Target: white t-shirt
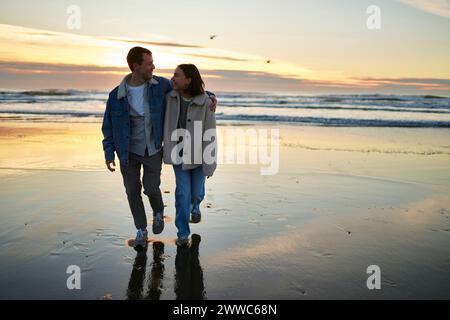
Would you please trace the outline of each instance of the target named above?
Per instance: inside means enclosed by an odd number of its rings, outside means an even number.
[[[139,86],[132,86],[128,84],[126,84],[127,88],[127,98],[129,103],[133,108],[136,112],[142,116],[144,116],[144,91],[146,83],[143,84]]]

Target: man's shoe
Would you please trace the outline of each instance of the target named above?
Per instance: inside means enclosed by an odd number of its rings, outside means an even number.
[[[134,241],[134,246],[132,246],[136,249],[141,248],[146,248],[147,246],[148,234],[147,230],[138,229],[136,237]]]
[[[164,213],[162,212],[158,212],[160,213],[156,213],[153,215],[153,219],[152,230],[154,234],[159,234],[163,231],[164,227]]]

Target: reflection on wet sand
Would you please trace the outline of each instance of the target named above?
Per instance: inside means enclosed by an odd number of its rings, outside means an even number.
[[[203,271],[200,264],[199,257],[199,246],[201,239],[200,235],[193,234],[191,238],[191,243],[190,247],[178,247],[175,263],[175,292],[177,300],[206,300],[206,293],[204,285]]]
[[[147,281],[147,287],[145,291],[147,260],[147,249],[137,251],[126,293],[126,298],[129,300],[144,299],[159,300],[163,291],[164,265],[164,243],[156,241],[152,243],[153,259]],[[189,247],[178,247],[175,262],[175,289],[176,299],[185,300],[201,300],[206,299],[206,294],[204,286],[203,273],[199,260],[199,246],[201,239],[200,235],[193,234],[191,238],[191,243]]]
[[[164,266],[163,262],[164,246],[163,242],[153,242],[152,249],[153,247],[153,262],[149,276],[147,289],[144,296],[144,285],[146,276],[147,258],[147,249],[137,251],[136,257],[133,266],[132,272],[130,278],[126,295],[127,299],[131,300],[142,299],[146,299],[159,300],[162,292],[162,282],[164,274]]]

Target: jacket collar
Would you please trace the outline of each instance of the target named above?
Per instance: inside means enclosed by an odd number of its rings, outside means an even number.
[[[127,87],[126,85],[132,74],[131,73],[124,77],[124,78],[120,84],[118,89],[117,98],[117,99],[121,99],[127,96]],[[160,83],[153,77],[152,77],[149,82],[152,85],[157,85]]]
[[[198,95],[193,98],[192,103],[200,106],[204,105],[205,101],[207,97],[207,95],[203,93]],[[175,90],[173,90],[168,94],[172,97],[180,97],[179,93]]]

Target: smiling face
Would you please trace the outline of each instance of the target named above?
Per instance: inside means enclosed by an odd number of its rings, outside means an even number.
[[[153,72],[155,68],[152,55],[150,54],[144,53],[142,56],[142,60],[141,64],[133,63],[133,73],[135,73],[141,78],[145,80],[148,80],[152,78],[153,74]]]
[[[173,88],[178,91],[182,92],[187,89],[192,80],[192,79],[186,77],[184,72],[180,68],[176,68],[174,72],[174,74],[171,80],[172,80]]]

